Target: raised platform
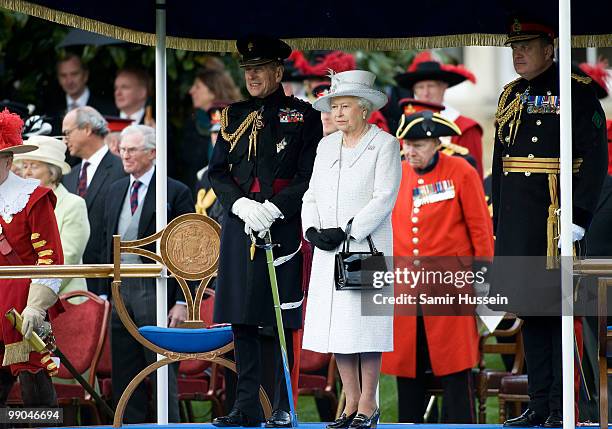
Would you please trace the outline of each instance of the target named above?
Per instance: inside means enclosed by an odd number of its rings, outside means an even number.
[[[403,427],[406,429],[460,429],[464,428],[475,429],[498,429],[502,428],[502,424],[409,424],[387,423],[382,423],[377,426],[378,429],[400,429]],[[170,424],[166,425],[148,424],[125,425],[124,428],[135,429],[216,429],[216,427],[209,423],[185,423],[181,424]],[[300,423],[298,428],[307,429],[325,429],[326,423]],[[108,429],[112,429],[112,426],[82,426],[78,427],[69,427],[64,429],[80,429],[85,428]],[[581,427],[599,427],[594,425],[586,425]]]

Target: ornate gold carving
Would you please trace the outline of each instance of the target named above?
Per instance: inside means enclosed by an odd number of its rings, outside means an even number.
[[[161,239],[161,254],[163,261],[174,274],[189,280],[197,280],[207,277],[216,271],[219,258],[219,247],[220,227],[215,221],[205,216],[194,214],[179,216],[167,226]]]

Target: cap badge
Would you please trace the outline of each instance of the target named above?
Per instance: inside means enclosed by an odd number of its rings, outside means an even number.
[[[518,19],[515,19],[513,24],[512,27],[512,31],[515,32],[519,32],[522,30],[522,26]]]
[[[253,51],[254,47],[254,44],[251,42],[249,42],[247,46],[247,48],[249,52]]]

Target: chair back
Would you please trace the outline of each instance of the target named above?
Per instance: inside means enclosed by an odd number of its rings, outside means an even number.
[[[497,329],[493,332],[481,336],[479,345],[480,351],[480,356],[479,369],[483,370],[486,366],[485,359],[485,354],[514,355],[513,365],[510,371],[511,375],[518,375],[523,372],[524,364],[524,352],[521,332],[522,320],[512,316],[505,316],[514,320],[510,328],[502,329]],[[513,337],[516,339],[511,342],[493,342],[492,339],[504,338]]]
[[[93,384],[95,377],[96,371],[107,335],[108,326],[110,315],[110,304],[89,291],[74,291],[60,296],[61,301],[65,311],[56,317],[52,323],[57,346],[70,361],[77,371],[82,374],[89,369],[89,383]],[[58,378],[72,379],[73,377],[64,365],[60,364]],[[88,299],[74,304],[69,300],[76,297]],[[75,341],[76,337],[80,341]]]

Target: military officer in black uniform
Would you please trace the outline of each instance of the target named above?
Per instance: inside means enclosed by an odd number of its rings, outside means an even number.
[[[222,111],[221,131],[209,165],[209,177],[213,188],[226,213],[222,224],[221,251],[216,288],[214,320],[220,323],[232,323],[238,376],[235,405],[229,415],[213,420],[215,426],[259,426],[262,420],[258,392],[261,381],[260,341],[258,326],[276,326],[271,288],[264,250],[254,247],[250,236],[262,236],[263,231],[270,229],[276,259],[283,257],[285,261],[276,267],[290,366],[292,362],[292,330],[300,328],[302,323],[302,256],[300,252],[302,234],[300,216],[303,195],[309,184],[318,142],[322,136],[322,127],[319,114],[306,102],[285,95],[280,84],[283,74],[283,60],[289,56],[291,48],[282,41],[265,37],[249,37],[236,42],[242,61],[249,98],[229,106]],[[287,427],[291,425],[288,400],[278,345],[275,359],[276,385],[273,401],[273,413],[266,423],[266,427]]]
[[[529,407],[521,416],[504,422],[504,426],[530,426],[558,427],[562,425],[562,395],[560,282],[558,239],[560,133],[559,69],[554,60],[553,31],[542,24],[514,20],[506,44],[511,45],[515,70],[521,77],[505,86],[500,98],[497,111],[492,180],[496,259],[491,288],[511,297],[509,310],[517,313],[524,320],[523,333],[528,376]],[[596,206],[607,167],[607,154],[604,113],[589,83],[589,78],[572,75],[573,175],[573,240],[579,243],[588,227]],[[517,266],[518,259],[526,265]],[[535,304],[530,309],[526,302]],[[573,378],[564,382],[573,383]]]

